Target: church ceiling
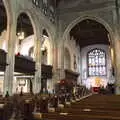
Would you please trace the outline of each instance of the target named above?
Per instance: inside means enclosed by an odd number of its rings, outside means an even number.
[[[72,37],[77,41],[75,42],[81,46],[79,47],[84,47],[88,45],[97,44],[107,44],[108,46],[109,42],[108,37],[108,33],[106,29],[105,30],[104,26],[99,23],[95,22],[97,21],[86,19],[88,20],[85,20],[79,23],[73,28],[72,29],[70,32],[71,39]]]
[[[95,43],[97,39],[97,43],[101,43],[108,44],[107,32],[104,28],[97,24],[96,23],[94,28],[92,24],[95,23],[89,22],[92,23],[89,25],[85,20],[84,22],[82,22],[78,24],[71,30],[70,35],[76,39],[77,43],[78,43],[82,46],[84,46],[89,43],[90,44],[94,41]],[[65,7],[73,6],[81,4],[81,5],[84,4],[99,4],[101,3],[113,1],[114,0],[55,0],[56,4],[59,6],[64,5],[61,7],[67,6]],[[0,0],[0,33],[5,29],[7,28],[7,20],[6,11],[4,6],[2,0]],[[27,32],[28,36],[29,35],[33,33],[33,29],[31,23],[32,22],[28,20],[29,18],[23,14],[22,17],[23,18],[22,23],[24,27]],[[17,30],[18,32],[20,27],[21,21],[20,23],[21,19],[18,19],[18,26]],[[51,5],[52,4],[53,6],[53,3],[49,1]],[[92,42],[90,41],[93,40]]]
[[[87,6],[87,7],[91,7],[91,8],[97,5],[100,6],[105,6],[111,3],[114,4],[115,2],[115,0],[56,0],[57,5],[58,3],[58,8],[60,9],[64,9],[73,8],[79,6],[81,8]]]

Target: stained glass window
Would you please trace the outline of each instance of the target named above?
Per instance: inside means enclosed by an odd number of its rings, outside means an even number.
[[[104,50],[100,49],[96,49],[98,48],[94,49],[88,52],[87,56],[88,60],[88,76],[105,76],[106,74],[106,54]]]

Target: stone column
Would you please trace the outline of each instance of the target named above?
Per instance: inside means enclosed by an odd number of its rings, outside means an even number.
[[[64,77],[64,47],[62,41],[61,43],[62,39],[61,40],[59,39],[55,39],[55,43],[53,49],[53,54],[52,52],[53,56],[53,70],[52,83],[52,87],[55,91],[55,86],[59,80],[63,79]]]
[[[35,50],[34,48],[35,57],[36,67],[35,65],[36,69],[35,76],[33,83],[33,92],[35,93],[39,93],[41,88],[41,46],[42,32],[39,34],[38,32],[38,34],[35,38]]]
[[[60,63],[59,61],[60,74],[59,72],[60,77],[59,75],[60,79],[61,79],[65,78],[64,65],[64,40],[61,39],[62,42],[61,43],[59,47],[60,57],[59,55]]]
[[[58,70],[57,68],[59,80],[63,79],[64,77],[65,79],[64,68],[64,44],[65,38],[63,38],[62,24],[63,21],[59,21],[59,26],[57,40],[58,54]]]
[[[114,32],[115,31],[113,44],[114,50],[114,61],[115,67],[114,65],[115,69],[115,88],[116,86],[115,91],[116,94],[120,94],[120,54],[119,56],[120,48],[120,27],[119,29],[120,24],[119,9],[119,2],[120,1],[116,0],[115,3],[116,6],[114,7],[116,8],[114,14],[113,18],[114,16],[114,28],[115,26],[114,30],[115,28]]]
[[[116,94],[120,94],[120,54],[119,56],[120,48],[120,36],[117,34],[115,34],[114,45],[114,56],[115,60],[114,58],[115,70],[115,92]]]
[[[53,62],[52,60],[53,68],[53,72],[55,69],[55,72],[58,66],[58,48],[56,40],[56,38],[54,38],[53,42],[54,40],[53,47],[53,51],[52,49],[53,55]],[[51,52],[51,54],[52,54],[52,53]]]
[[[10,20],[13,22],[8,25],[7,34],[7,36],[8,40],[7,38],[8,42],[7,40],[8,46],[7,45],[8,49],[7,54],[6,58],[7,56],[7,60],[8,66],[7,64],[5,72],[4,85],[4,94],[5,96],[7,90],[10,96],[11,96],[13,92],[13,86],[14,72],[14,68],[15,60],[14,62],[15,56],[14,52],[15,54],[15,48],[16,34],[16,25],[15,21]]]
[[[59,79],[58,74],[57,67],[58,69],[58,49],[57,40],[57,36],[56,34],[53,38],[52,36],[53,42],[53,47],[51,55],[52,53],[53,55],[53,59],[52,63],[53,69],[52,70],[53,74],[52,79],[52,83],[51,86],[52,84],[52,89],[56,88],[55,87],[55,85]]]

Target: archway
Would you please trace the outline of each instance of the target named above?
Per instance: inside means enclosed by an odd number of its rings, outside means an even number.
[[[95,82],[96,77],[101,79],[101,82],[105,81],[104,84],[99,84],[99,87],[103,85],[105,88],[107,84],[112,84],[114,83],[114,79],[112,75],[111,77],[111,69],[113,68],[112,63],[111,55],[110,51],[112,47],[112,38],[113,36],[112,31],[108,24],[104,21],[101,19],[93,17],[85,17],[77,19],[74,22],[69,25],[64,33],[63,38],[65,41],[66,35],[70,34],[70,37],[72,37],[80,47],[80,53],[82,57],[81,70],[81,75],[82,83],[84,84],[88,87],[97,87],[93,85],[89,81],[89,85],[86,85],[86,83],[88,83],[88,80],[93,82],[94,80]],[[106,70],[107,68],[107,74],[102,76],[103,75],[95,75],[95,76],[91,78],[88,73],[89,73],[88,66],[87,67],[88,63],[87,52],[94,48],[99,49],[99,48],[103,48],[104,49],[107,55],[106,62],[107,60]],[[95,66],[91,66],[94,67],[95,71],[99,71]]]
[[[22,91],[23,92],[32,92],[32,87],[31,89],[32,84],[32,80],[34,79],[35,66],[34,55],[34,31],[32,23],[30,18],[25,12],[21,12],[19,16],[18,15],[17,23],[16,36],[17,38],[16,43],[16,47],[15,54],[16,52],[15,59],[15,63],[14,80],[14,85],[16,86],[13,86],[14,92],[16,92],[18,93]]]
[[[94,16],[87,14],[86,15],[82,15],[74,20],[68,25],[63,34],[63,40],[66,40],[66,36],[70,35],[69,34],[69,33],[73,27],[82,21],[86,20],[87,19],[93,20],[103,25],[108,32],[109,34],[110,40],[111,40],[115,39],[113,37],[113,31],[110,25],[104,20],[98,16]]]
[[[42,63],[42,64],[51,65],[53,64],[53,55],[51,54],[52,52],[53,45],[53,41],[51,40],[51,36],[50,35],[46,29],[43,29],[42,32],[42,39],[41,44],[42,42],[41,46],[42,56],[41,55]]]
[[[16,44],[17,48],[16,53],[18,53],[19,51],[20,54],[26,56],[24,55],[28,56],[29,54],[29,50],[34,44],[33,45],[34,41],[33,34],[34,34],[33,27],[31,23],[31,21],[29,17],[26,13],[22,13],[18,16],[17,23],[17,29],[16,33],[18,40],[17,38],[17,42]]]

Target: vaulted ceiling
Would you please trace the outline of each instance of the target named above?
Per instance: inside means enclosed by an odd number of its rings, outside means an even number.
[[[87,20],[84,20],[76,25],[72,29],[70,32],[70,36],[74,38],[77,41],[75,42],[81,46],[79,47],[84,47],[88,45],[97,44],[104,44],[109,45],[108,35],[108,31],[106,30],[104,26],[97,22],[93,20],[85,19]]]

